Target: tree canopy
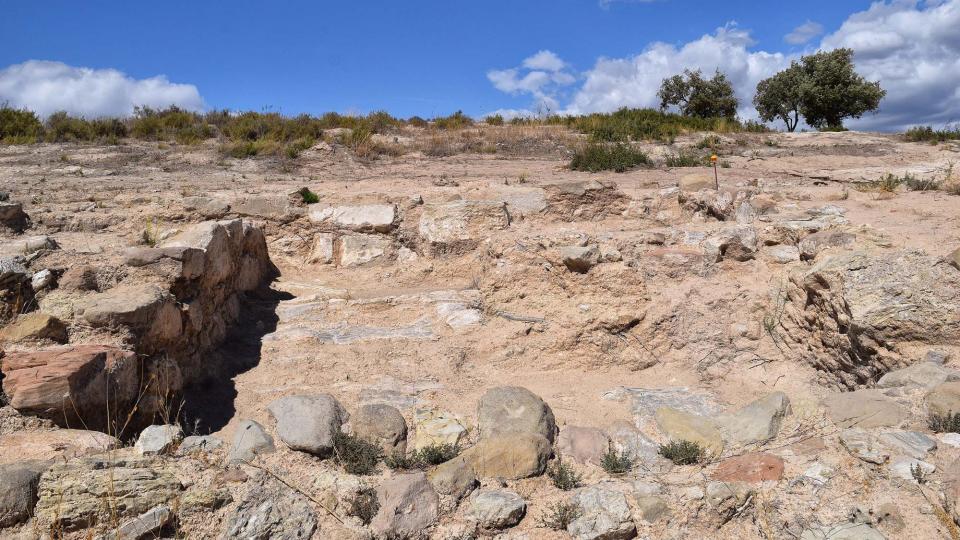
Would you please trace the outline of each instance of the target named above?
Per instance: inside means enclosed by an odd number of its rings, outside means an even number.
[[[856,72],[853,63],[853,50],[844,48],[831,51],[825,51],[802,57],[799,62],[793,62],[790,67],[763,81],[758,84],[754,102],[761,119],[765,121],[784,120],[789,131],[795,130],[801,114],[808,125],[819,129],[842,129],[844,118],[860,118],[864,113],[878,109],[880,102],[886,93],[880,86],[880,82],[870,82]]]
[[[732,118],[736,116],[736,110],[739,103],[735,96],[732,85],[725,75],[717,70],[712,78],[708,79],[704,78],[700,70],[693,71],[685,70],[683,74],[678,74],[663,80],[658,95],[661,101],[661,109],[665,109],[670,106],[677,106],[683,115],[705,118],[720,117]]]

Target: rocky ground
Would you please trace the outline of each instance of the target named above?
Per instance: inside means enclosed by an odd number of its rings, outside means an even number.
[[[904,143],[897,136],[854,133],[721,135],[718,191],[710,169],[651,167],[620,174],[579,173],[564,167],[575,135],[551,128],[511,138],[506,127],[476,134],[491,139],[485,151],[433,158],[416,150],[426,133],[407,133],[386,142],[411,150],[396,157],[362,160],[337,143],[322,143],[295,159],[222,159],[214,145],[188,147],[132,141],[120,146],[45,145],[0,147],[0,222],[1,323],[0,536],[7,538],[567,538],[960,538],[955,502],[960,490],[960,406],[960,197],[944,191],[883,190],[877,181],[887,174],[960,182],[960,145]],[[447,454],[397,470],[381,460],[370,475],[351,464],[358,441],[373,442],[383,456]],[[666,459],[660,445],[688,440],[704,452],[696,464]],[[645,145],[654,162],[697,143],[704,134],[691,134],[671,144]],[[306,205],[298,189],[315,191],[320,202]],[[561,469],[579,481],[554,481]]]

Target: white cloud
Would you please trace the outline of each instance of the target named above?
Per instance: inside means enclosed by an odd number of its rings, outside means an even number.
[[[819,50],[849,47],[854,49],[856,70],[870,81],[879,80],[887,93],[878,113],[847,122],[850,128],[872,130],[901,130],[916,124],[941,125],[960,121],[960,18],[960,0],[889,0],[875,3],[867,10],[850,15],[840,28],[821,39]],[[593,67],[579,77],[583,81],[564,104],[558,104],[563,96],[557,89],[575,82],[568,65],[558,72],[567,74],[571,82],[561,85],[544,70],[521,71],[517,69],[487,73],[497,88],[513,94],[531,93],[537,102],[543,95],[559,105],[550,109],[569,114],[612,111],[622,107],[658,107],[656,94],[662,79],[686,69],[700,69],[709,76],[716,68],[727,74],[741,103],[739,113],[742,118],[757,118],[751,102],[757,83],[789,65],[800,54],[752,50],[754,43],[747,31],[729,24],[681,46],[654,41],[637,55],[624,58],[599,58]]]
[[[567,64],[554,53],[548,50],[542,50],[523,60],[520,67],[501,70],[489,70],[486,76],[498,90],[512,95],[529,94],[534,98],[533,108],[542,111],[555,111],[559,108],[562,89],[576,82],[576,77],[566,70]]]
[[[621,107],[659,107],[659,100],[656,95],[662,80],[685,69],[699,69],[709,76],[717,69],[725,73],[732,82],[741,105],[740,114],[746,117],[756,116],[750,105],[757,82],[788,65],[791,58],[781,53],[751,52],[747,48],[754,43],[747,32],[731,24],[680,47],[660,42],[652,43],[641,53],[630,58],[616,59],[600,58],[586,76],[586,80],[564,112],[572,114],[613,111]]]
[[[117,70],[76,67],[59,62],[31,60],[20,64],[12,65],[0,70],[0,103],[5,102],[14,107],[31,109],[43,117],[60,110],[91,118],[102,116],[125,116],[131,114],[135,106],[142,105],[159,108],[175,105],[192,110],[200,110],[203,106],[203,101],[195,85],[170,83],[163,75],[144,79],[134,79]]]
[[[805,44],[814,38],[823,34],[824,28],[821,24],[808,20],[807,22],[797,27],[791,32],[784,36],[784,40],[789,44],[798,45]]]

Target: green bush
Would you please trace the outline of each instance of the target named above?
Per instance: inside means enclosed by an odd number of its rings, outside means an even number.
[[[99,140],[115,141],[127,137],[128,133],[127,125],[121,119],[115,118],[102,118],[91,121],[91,125],[95,135]]]
[[[359,475],[370,475],[376,471],[376,466],[382,455],[381,448],[377,445],[351,434],[337,433],[334,439],[334,450],[336,460],[344,469],[347,473]]]
[[[441,444],[431,444],[416,450],[408,455],[398,452],[384,459],[388,468],[403,470],[416,468],[421,469],[446,462],[452,459],[458,455],[460,451],[459,446],[447,443]]]
[[[708,135],[700,140],[697,144],[696,147],[700,149],[715,149],[721,146],[722,142],[721,138],[716,135]]]
[[[933,431],[937,433],[960,433],[960,413],[955,413],[949,411],[945,414],[941,414],[933,413],[928,416],[928,427]]]
[[[706,164],[703,158],[692,152],[682,150],[676,154],[670,154],[665,157],[665,165],[668,167],[693,167],[702,166]]]
[[[608,474],[617,475],[626,473],[633,467],[634,459],[630,453],[626,450],[618,452],[611,445],[601,459],[601,466]]]
[[[582,515],[582,510],[577,504],[565,502],[556,502],[547,507],[544,513],[540,516],[539,521],[540,526],[554,530],[561,531],[565,531],[570,524]]]
[[[626,144],[607,145],[598,143],[591,143],[582,148],[575,153],[570,164],[571,170],[592,172],[607,171],[624,172],[640,165],[646,165],[650,163],[650,159],[645,153]]]
[[[92,125],[82,118],[74,117],[69,116],[65,111],[59,111],[50,115],[46,121],[45,138],[46,142],[64,142],[89,141],[94,138],[94,131]]]
[[[931,142],[935,143],[950,140],[960,140],[960,125],[954,125],[953,127],[947,126],[941,130],[935,130],[930,126],[918,126],[912,127],[904,133],[905,140],[909,142]]]
[[[559,460],[548,468],[547,473],[553,482],[554,486],[564,491],[575,489],[582,485],[582,475],[576,472],[571,466],[561,462]]]
[[[285,154],[290,158],[293,159],[297,158],[302,152],[312,147],[316,143],[315,139],[308,137],[302,137],[287,144],[284,149]]]
[[[454,113],[445,117],[437,117],[433,119],[433,125],[439,129],[449,130],[462,128],[472,126],[474,122],[473,119],[463,113],[463,112],[459,110]]]
[[[30,110],[12,108],[4,104],[0,109],[0,142],[7,144],[27,144],[37,142],[43,135],[43,126],[36,114]]]
[[[315,193],[311,191],[308,187],[302,187],[298,192],[302,199],[305,204],[314,204],[319,202],[319,196]]]
[[[733,118],[703,118],[687,116],[650,109],[637,109],[623,108],[613,113],[596,113],[582,116],[564,117],[549,117],[544,121],[549,124],[563,124],[575,130],[588,135],[595,141],[620,142],[650,140],[672,142],[680,133],[700,131],[720,133],[747,132],[763,132],[770,131],[764,126],[755,122],[742,123]]]
[[[407,119],[407,124],[411,126],[422,128],[428,127],[429,123],[424,119],[418,116],[414,116]]]
[[[665,458],[677,465],[687,465],[700,463],[704,461],[706,457],[706,450],[703,446],[696,442],[684,440],[672,441],[667,444],[660,446],[658,453]]]
[[[500,114],[496,114],[485,117],[485,121],[488,125],[495,126],[502,126],[504,123],[504,117]]]

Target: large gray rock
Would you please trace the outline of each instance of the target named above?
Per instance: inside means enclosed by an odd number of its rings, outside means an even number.
[[[309,540],[317,528],[318,522],[313,503],[300,493],[284,485],[262,472],[230,519],[223,537],[254,540]]]
[[[170,522],[173,514],[169,505],[160,505],[134,518],[121,523],[116,529],[107,534],[98,536],[96,540],[138,540],[149,537],[147,535],[155,535]]]
[[[139,436],[134,447],[137,452],[142,455],[154,455],[163,454],[169,452],[178,441],[182,439],[183,435],[182,430],[179,425],[152,425],[144,429]]]
[[[346,267],[357,266],[373,262],[384,257],[391,244],[390,237],[368,234],[350,234],[339,238],[339,265]]]
[[[508,490],[482,489],[475,492],[471,496],[467,515],[478,522],[479,527],[488,530],[504,529],[516,525],[523,517],[526,511],[526,502],[517,493]]]
[[[850,253],[826,258],[809,270],[792,276],[785,292],[786,300],[778,331],[794,354],[805,358],[829,380],[850,387],[871,383],[884,373],[914,360],[903,356],[903,352],[911,349],[905,345],[931,346],[960,344],[960,274],[941,260],[919,251],[896,251],[877,255]]]
[[[615,421],[607,430],[613,449],[620,454],[625,452],[633,458],[638,469],[657,473],[667,472],[673,467],[673,463],[659,455],[659,445],[627,421]]]
[[[174,471],[154,458],[138,457],[127,457],[120,455],[82,458],[55,465],[42,474],[39,487],[39,500],[36,507],[36,516],[44,523],[66,530],[94,527],[103,523],[111,523],[113,519],[135,517],[159,505],[169,505],[181,495],[182,487]],[[112,499],[116,504],[107,505],[103,503]]]
[[[205,436],[189,436],[183,439],[177,450],[177,456],[188,455],[194,453],[208,452],[218,449],[223,445],[223,441],[219,438],[214,436],[207,435]]]
[[[852,245],[856,238],[854,234],[836,230],[823,230],[809,235],[803,238],[798,244],[800,255],[802,260],[812,260],[816,258],[818,254],[830,248],[847,247]]]
[[[356,435],[380,446],[383,450],[385,455],[390,455],[397,452],[402,453],[406,452],[407,434],[407,427],[406,422],[399,410],[394,407],[384,404],[370,404],[362,406],[359,410],[351,419],[353,431]]]
[[[734,413],[717,416],[716,422],[724,439],[731,445],[740,446],[766,441],[775,438],[779,431],[783,417],[790,413],[790,400],[783,392],[774,392],[747,405]]]
[[[960,381],[956,382],[946,382],[936,386],[924,399],[925,404],[929,414],[945,415],[953,413],[960,413]]]
[[[447,203],[425,203],[418,227],[419,236],[426,244],[432,254],[437,255],[452,253],[462,253],[476,248],[483,239],[488,237],[494,231],[509,228],[510,220],[504,201],[473,201],[461,200]]]
[[[827,396],[823,401],[827,417],[841,428],[858,427],[867,429],[878,427],[894,427],[899,425],[909,418],[910,414],[908,410],[878,390],[859,390],[852,392],[835,393]]]
[[[510,386],[490,388],[481,398],[478,407],[478,419],[480,436],[484,437],[512,433],[527,433],[540,435],[553,443],[557,430],[555,420],[552,410],[541,398],[525,388]]]
[[[960,372],[933,362],[921,361],[904,368],[886,373],[877,381],[877,386],[881,388],[906,387],[931,389],[945,382],[960,380]]]
[[[41,474],[46,467],[45,463],[39,462],[25,462],[7,465],[0,465],[0,529],[6,528],[28,520],[32,513],[38,497],[38,487]]]
[[[439,494],[450,497],[458,501],[471,492],[478,484],[476,475],[468,462],[461,455],[434,467],[428,474],[429,480]]]
[[[607,485],[600,484],[583,488],[577,491],[572,498],[572,502],[578,506],[581,512],[580,516],[568,525],[567,530],[573,537],[579,540],[623,540],[634,538],[637,533],[626,497],[623,493]]]
[[[705,255],[709,261],[718,262],[724,260],[745,261],[753,259],[758,249],[758,236],[753,227],[735,227],[717,232],[705,240],[703,246]]]
[[[248,462],[254,460],[257,455],[274,452],[275,448],[272,437],[268,434],[260,424],[251,420],[241,420],[236,429],[228,458],[230,462],[234,463],[239,462]]]
[[[340,229],[345,229],[358,232],[375,232],[386,233],[394,228],[398,219],[397,208],[392,204],[367,204],[361,205],[328,206],[312,205],[308,213],[310,221]]]
[[[841,430],[839,435],[839,439],[842,445],[855,457],[866,462],[876,464],[882,464],[887,462],[891,456],[888,448],[882,444],[876,434],[859,428],[850,428]]]
[[[291,448],[323,457],[332,454],[335,436],[349,416],[336,399],[329,393],[305,396],[289,396],[277,399],[268,405],[268,410],[277,422],[277,431],[282,441]]]
[[[923,433],[912,431],[890,431],[878,435],[878,439],[881,444],[890,449],[893,453],[917,459],[922,459],[938,447],[935,439]]]
[[[439,498],[422,471],[394,476],[385,480],[376,491],[380,507],[370,524],[371,531],[380,537],[397,538],[417,538],[426,537],[426,529],[436,522],[439,511]]]

